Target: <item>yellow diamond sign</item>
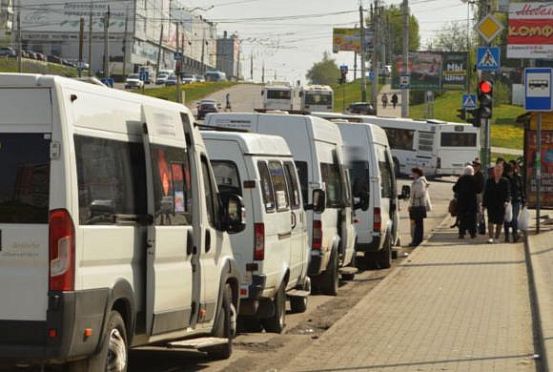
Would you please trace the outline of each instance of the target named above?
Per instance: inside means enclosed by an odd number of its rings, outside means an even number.
[[[487,14],[475,27],[475,29],[486,42],[490,43],[497,35],[503,31],[504,27],[492,14]]]

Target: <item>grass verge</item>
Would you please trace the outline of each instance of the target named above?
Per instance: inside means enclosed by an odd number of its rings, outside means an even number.
[[[361,91],[360,80],[355,80],[357,81],[350,82],[343,85],[335,84],[331,86],[334,91],[334,112],[343,112],[351,103],[356,102],[361,102]],[[371,90],[371,84],[367,81],[367,100],[370,100]],[[379,91],[381,87],[379,84]]]
[[[22,64],[22,71],[25,73],[30,73],[47,74],[58,75],[68,77],[77,77],[77,70],[74,68],[45,62],[23,59]],[[18,72],[17,60],[14,58],[0,57],[0,72]]]

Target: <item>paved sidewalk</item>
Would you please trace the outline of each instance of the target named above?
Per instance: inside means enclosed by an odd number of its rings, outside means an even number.
[[[384,84],[381,88],[378,94],[377,105],[377,112],[379,116],[392,117],[401,117],[401,90],[392,90],[390,84]],[[399,102],[394,109],[391,102],[392,96],[395,92],[398,96]],[[388,98],[388,103],[386,108],[384,108],[382,103],[381,98],[384,93],[386,93]]]
[[[486,244],[483,235],[474,240],[458,241],[456,232],[448,227],[451,221],[447,219],[437,230],[430,242],[418,248],[410,258],[362,300],[316,342],[279,370],[290,371],[504,371],[535,371],[535,367],[531,312],[523,244]]]

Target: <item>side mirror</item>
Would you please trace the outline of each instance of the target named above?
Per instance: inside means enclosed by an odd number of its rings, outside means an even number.
[[[360,209],[363,211],[367,211],[369,207],[370,196],[368,192],[361,192],[360,194],[356,196],[357,197],[355,198],[360,200],[354,204],[354,209]]]
[[[400,199],[407,199],[409,198],[411,193],[411,189],[409,185],[403,185],[402,187],[401,194],[397,197]]]
[[[321,189],[315,189],[313,192],[313,211],[318,213],[322,213],[325,209],[326,205],[326,192]]]
[[[246,226],[246,220],[244,203],[241,197],[235,194],[227,193],[221,193],[220,196],[222,207],[222,226],[224,230],[231,234],[238,233],[244,230]]]

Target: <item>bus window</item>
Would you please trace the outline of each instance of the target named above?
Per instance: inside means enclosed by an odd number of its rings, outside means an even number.
[[[418,146],[419,151],[432,152],[433,150],[434,137],[434,133],[433,132],[429,132],[419,131],[419,135]]]
[[[453,132],[449,133],[441,133],[441,147],[477,147],[477,137],[476,133],[458,133]]]
[[[414,130],[393,128],[383,128],[387,135],[389,143],[391,148],[395,150],[406,150],[413,151],[414,134]]]

